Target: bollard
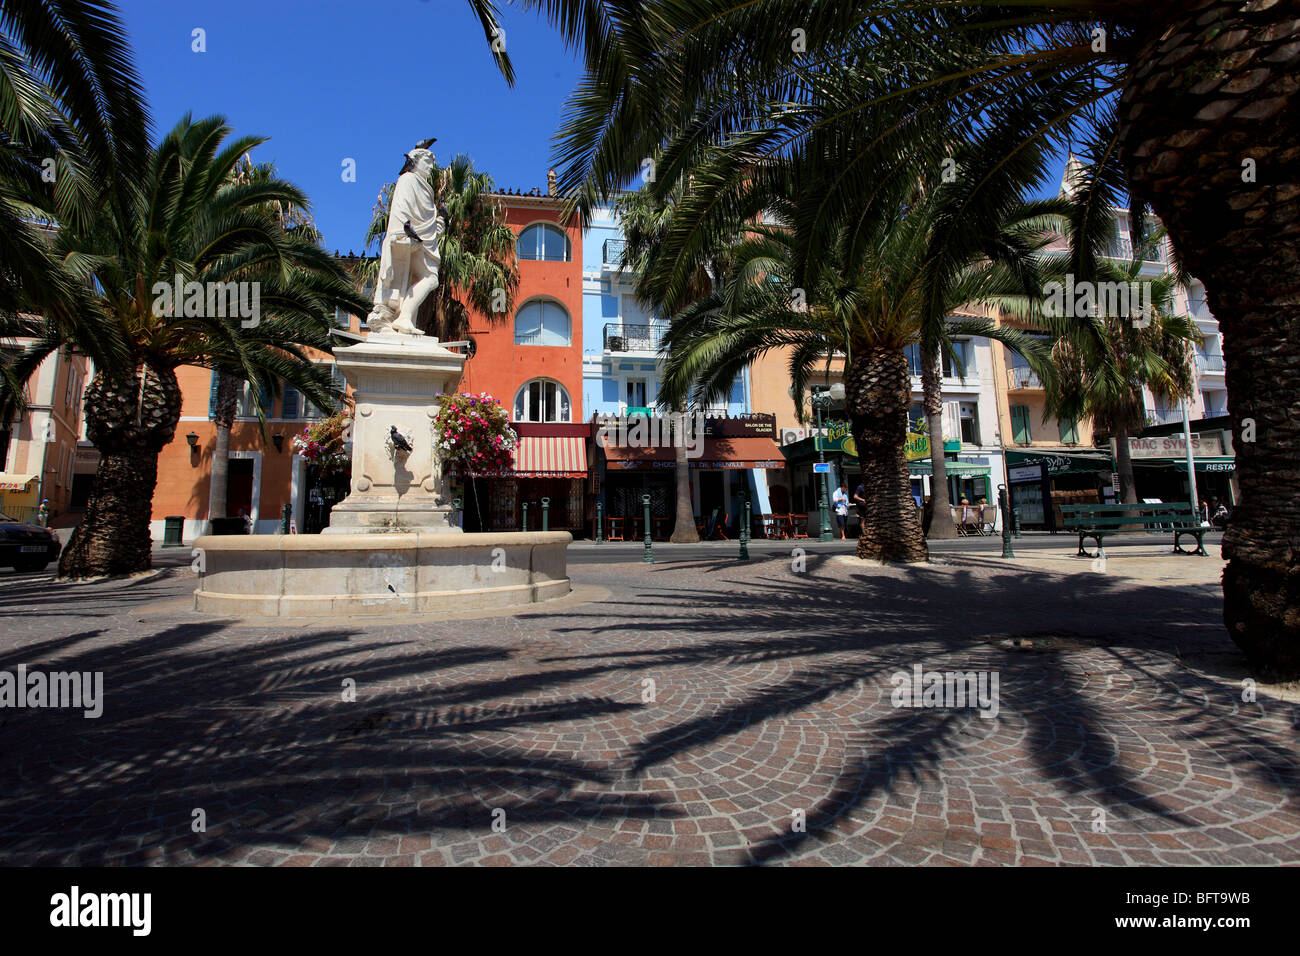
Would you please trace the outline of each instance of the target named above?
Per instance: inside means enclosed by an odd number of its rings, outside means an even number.
[[[452,506],[455,512],[455,526],[463,529],[463,499],[459,497],[453,499]]]
[[[548,532],[548,518],[550,497],[543,496],[541,499],[542,519],[542,532]]]
[[[527,532],[527,518],[528,502],[524,501],[522,504],[522,530]]]
[[[643,558],[643,563],[654,563],[652,544],[650,518],[650,496],[644,493],[642,497],[645,528],[645,550]]]
[[[1003,545],[1002,558],[1015,558],[1012,546],[1012,519],[1007,488],[1005,484],[999,484],[999,494],[1000,506],[1002,511],[1003,525],[1002,533]]]
[[[1013,533],[1015,538],[1021,538],[1020,517],[1020,509],[1016,507],[1013,511]]]
[[[292,517],[292,505],[287,503],[281,508],[281,525],[280,534],[289,534]]]
[[[751,506],[747,492],[741,492],[743,504],[743,521],[740,529],[739,540],[739,560],[749,560],[749,553],[748,548],[750,537],[751,515]]]
[[[603,543],[603,502],[599,500],[596,503],[596,543]]]

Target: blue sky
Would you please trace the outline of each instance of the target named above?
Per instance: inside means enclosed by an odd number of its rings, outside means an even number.
[[[507,46],[518,78],[512,91],[498,73],[480,27],[463,0],[118,0],[153,115],[155,137],[173,126],[185,112],[224,115],[237,133],[271,137],[254,155],[261,161],[275,161],[280,173],[306,191],[329,250],[359,251],[379,188],[396,178],[404,152],[420,139],[437,136],[433,148],[440,161],[465,151],[504,188],[545,188],[552,137],[580,70],[552,26],[502,3]],[[356,183],[341,180],[344,158],[356,160]],[[192,52],[194,28],[206,30],[206,53]]]
[[[328,249],[360,252],[375,200],[383,184],[396,179],[403,153],[419,140],[436,135],[434,150],[440,161],[464,151],[503,188],[544,188],[554,134],[565,102],[579,77],[579,66],[550,25],[504,1],[499,4],[517,79],[512,91],[498,73],[479,25],[461,0],[118,0],[148,97],[157,138],[187,113],[224,115],[237,133],[271,137],[254,155],[260,161],[275,161],[280,174],[305,190]],[[343,160],[355,160],[356,182],[342,181]],[[195,28],[205,30],[206,53],[193,52]],[[1044,193],[1054,196],[1063,160]]]

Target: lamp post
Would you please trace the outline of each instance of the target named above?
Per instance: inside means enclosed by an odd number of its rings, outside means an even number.
[[[1002,558],[1015,558],[1012,544],[1012,517],[1007,487],[1004,483],[998,485],[999,503],[1001,508],[1003,525],[1002,532],[1003,545]]]
[[[650,506],[651,498],[649,494],[643,494],[642,499],[645,530],[643,563],[654,563],[652,546],[652,542],[650,524]]]
[[[827,387],[814,387],[811,399],[816,415],[817,431],[815,439],[820,465],[825,465],[824,446],[822,439],[822,413],[824,407],[835,401],[842,401],[845,396],[844,384],[838,383]],[[820,522],[819,540],[825,542],[833,540],[829,517],[829,470],[824,468],[821,471],[821,492],[819,504]]]

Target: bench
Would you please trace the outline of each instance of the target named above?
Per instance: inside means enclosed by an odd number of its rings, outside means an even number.
[[[1078,556],[1093,557],[1104,557],[1104,537],[1113,534],[1144,532],[1172,532],[1174,536],[1173,553],[1208,556],[1203,544],[1204,535],[1209,529],[1203,527],[1190,502],[1168,504],[1086,504],[1061,506],[1065,529],[1079,534]],[[1185,551],[1179,546],[1182,535],[1192,535],[1197,541],[1196,551]],[[1085,550],[1084,542],[1088,537],[1096,541],[1097,553],[1093,555]]]

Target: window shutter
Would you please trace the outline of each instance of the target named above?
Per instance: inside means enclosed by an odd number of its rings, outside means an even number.
[[[1058,421],[1059,435],[1063,444],[1078,444],[1078,431],[1076,422],[1068,421],[1063,419]]]
[[[299,392],[295,389],[285,388],[283,398],[282,417],[286,419],[296,419],[298,416],[299,402]]]
[[[215,414],[215,406],[217,401],[218,383],[218,376],[217,372],[214,368],[211,372],[208,417],[213,418]]]
[[[1017,444],[1029,444],[1032,439],[1029,417],[1029,407],[1022,405],[1012,405],[1010,409],[1013,435],[1013,441]]]
[[[271,389],[268,383],[261,383],[260,390],[260,400],[265,413],[269,416],[272,411],[272,402],[273,398]]]

